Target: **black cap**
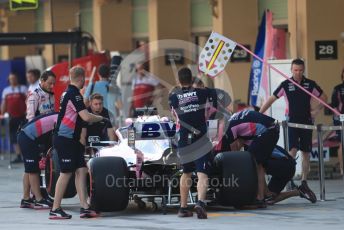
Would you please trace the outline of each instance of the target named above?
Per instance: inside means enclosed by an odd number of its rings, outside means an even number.
[[[105,78],[109,78],[110,73],[110,69],[108,65],[104,64],[103,64],[99,66],[99,68],[98,72],[101,77]]]

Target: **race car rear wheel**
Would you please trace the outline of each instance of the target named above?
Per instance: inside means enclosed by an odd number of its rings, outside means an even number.
[[[51,197],[54,197],[55,193],[55,189],[56,183],[60,174],[60,169],[58,155],[55,149],[52,148],[48,150],[46,160],[45,175],[45,179],[46,189],[48,193]],[[75,196],[76,195],[75,180],[75,179],[74,172],[69,182],[64,195],[64,198],[71,198]]]
[[[91,206],[98,211],[106,212],[119,211],[123,210],[127,207],[129,200],[129,189],[127,185],[128,173],[129,175],[127,165],[124,159],[119,157],[98,157],[90,160],[89,164],[90,184],[90,190]]]
[[[214,162],[216,167],[220,173],[220,184],[217,195],[218,200],[220,205],[227,206],[241,206],[245,205],[250,204],[255,200],[257,192],[258,185],[258,181],[255,161],[252,156],[249,152],[240,151],[234,152],[225,152],[217,154]]]

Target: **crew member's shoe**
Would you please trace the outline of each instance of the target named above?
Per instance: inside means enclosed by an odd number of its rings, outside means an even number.
[[[33,209],[35,204],[35,201],[31,198],[27,199],[28,200],[22,199],[21,201],[20,208],[28,208]]]
[[[80,208],[80,218],[94,218],[99,216],[99,214],[97,212],[90,208],[84,209],[86,208]]]
[[[265,196],[264,200],[265,200],[266,205],[274,205],[276,196],[272,194],[268,194],[270,195]]]
[[[317,199],[316,196],[313,191],[309,188],[307,183],[306,181],[302,181],[300,186],[298,188],[299,194],[300,192],[300,197],[303,198],[307,199],[308,200],[313,203],[316,203]]]
[[[48,196],[44,198],[46,199],[46,200],[52,203],[54,202],[54,200]]]
[[[206,208],[205,210],[206,204],[204,202],[199,200],[195,206],[195,210],[197,214],[198,219],[207,219],[207,215]]]
[[[191,211],[187,208],[183,208],[181,207],[178,212],[178,217],[191,217],[193,216],[193,212]]]
[[[53,205],[53,203],[48,200],[44,198],[39,201],[36,201],[34,205],[34,209],[50,209]]]
[[[53,211],[52,209],[49,214],[49,219],[55,220],[66,219],[71,219],[72,217],[72,215],[68,214],[63,211],[61,207]]]
[[[253,205],[257,207],[255,208],[259,208],[259,209],[263,208],[267,208],[267,205],[264,199],[262,200],[260,200],[256,199]]]

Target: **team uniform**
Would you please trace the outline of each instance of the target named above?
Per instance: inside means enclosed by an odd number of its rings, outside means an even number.
[[[57,122],[55,135],[54,136],[54,146],[56,149],[58,154],[60,166],[63,173],[72,172],[79,168],[86,167],[84,156],[84,146],[79,142],[80,138],[81,130],[84,125],[82,120],[78,113],[86,108],[83,102],[83,98],[76,86],[69,85],[67,89],[63,94],[61,98],[60,109]]]
[[[27,102],[26,117],[27,120],[30,121],[37,116],[54,112],[54,105],[55,101],[53,92],[48,92],[43,89],[42,89],[39,84],[34,91],[28,94]]]
[[[289,155],[287,151],[278,145],[277,144],[272,153],[265,166],[266,174],[271,175],[271,178],[268,185],[268,189],[276,195],[280,194],[286,185],[293,177],[295,173],[296,163],[295,159]],[[297,187],[297,189],[301,198],[304,198],[314,203],[317,201],[316,195],[314,193],[308,186],[305,182],[302,182],[300,186]],[[268,201],[270,199],[267,197]]]
[[[227,147],[237,139],[239,138],[244,140],[244,144],[248,146],[248,150],[255,158],[257,163],[265,166],[272,153],[273,150],[279,138],[279,126],[276,120],[270,117],[258,112],[249,110],[243,110],[243,111],[236,113],[232,115],[228,122],[228,126],[226,132],[226,141],[222,143],[228,146]]]
[[[274,92],[273,95],[277,98],[284,96],[287,106],[285,113],[288,121],[294,123],[313,125],[314,122],[311,116],[311,96],[307,94],[288,80],[284,80],[278,87]],[[312,144],[312,130],[301,129],[297,128],[292,128],[288,127],[289,143],[289,149],[295,148],[299,149],[305,152],[311,152]],[[319,87],[315,81],[303,77],[300,84],[302,87],[317,97],[321,96],[323,92],[321,88]]]
[[[296,162],[288,153],[288,152],[281,147],[280,146],[276,146],[273,150],[273,151],[265,166],[266,174],[270,175],[272,176],[270,180],[268,185],[269,191],[270,191],[276,194],[279,194],[290,180],[292,179],[295,173],[295,168]]]
[[[28,91],[28,95],[33,92],[35,92],[33,91],[39,87],[39,80],[38,80],[32,84],[29,85]]]
[[[331,106],[337,109],[340,113],[340,114],[344,114],[344,83],[342,83],[338,85],[334,87],[334,88],[331,99]],[[341,125],[341,123],[339,119],[339,116],[335,115],[333,117],[333,121],[334,125],[339,126]],[[341,140],[341,131],[339,130],[336,131],[337,135],[337,138],[340,142]]]
[[[87,123],[85,121],[84,126],[87,130],[87,134],[86,139],[87,145],[89,145],[88,138],[90,136],[99,136],[101,141],[108,141],[109,139],[107,132],[107,128],[112,128],[112,126],[110,122],[103,123],[105,122]],[[109,111],[107,109],[103,108],[102,112],[99,115],[108,119],[110,119],[109,115]],[[91,113],[92,113],[92,111],[89,107],[88,111]]]
[[[62,94],[60,106],[60,110],[57,121],[56,130],[54,137],[54,146],[57,151],[60,167],[62,173],[71,173],[80,168],[86,167],[84,156],[85,147],[80,142],[80,136],[83,125],[83,121],[78,113],[86,108],[83,101],[83,98],[77,87],[73,85],[69,85],[65,92]],[[58,208],[49,212],[49,219],[70,219],[72,216],[64,212],[61,207]],[[98,216],[98,214],[90,208],[82,208],[80,210],[80,218],[89,218]]]
[[[42,115],[35,118],[24,126],[22,128],[18,135],[18,143],[22,152],[24,160],[25,172],[28,173],[39,173],[40,171],[39,166],[40,154],[42,151],[42,149],[47,150],[52,145],[51,142],[53,130],[57,120],[58,114],[56,113],[52,113],[48,114]]]
[[[183,166],[183,172],[186,173],[193,172],[195,168],[197,172],[202,172],[208,174],[210,166],[212,145],[207,135],[207,125],[205,115],[207,101],[212,101],[213,107],[217,108],[217,98],[213,96],[215,92],[211,89],[191,88],[181,88],[183,89],[178,89],[172,92],[169,97],[169,103],[173,113],[177,118],[178,146],[178,151],[179,157]]]
[[[17,132],[19,127],[25,120],[26,105],[25,103],[27,91],[27,87],[22,85],[14,87],[11,86],[5,87],[2,93],[2,100],[5,100],[7,111],[10,117],[9,124],[10,137],[11,143],[17,143]]]

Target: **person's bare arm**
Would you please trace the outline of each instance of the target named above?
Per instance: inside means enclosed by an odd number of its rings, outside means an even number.
[[[83,110],[82,110],[78,113],[82,119],[83,120],[86,122],[99,122],[103,120],[104,118],[104,117],[93,114],[89,112],[87,112],[89,111],[85,109]]]
[[[110,141],[116,141],[116,138],[115,133],[113,129],[114,128],[107,128],[107,133]]]
[[[177,121],[178,120],[177,117],[178,119],[176,112],[174,108],[172,106],[171,111],[171,116],[172,120]]]
[[[79,140],[81,144],[84,144],[82,145],[86,146],[86,140],[87,132],[87,128],[82,128],[80,136],[80,140]]]
[[[321,99],[326,103],[328,98],[326,94],[323,92],[320,97],[320,99]],[[320,107],[319,105],[320,109],[321,109],[325,106],[321,103],[320,102]]]
[[[115,109],[116,107],[119,111],[120,110],[124,107],[123,106],[122,100],[118,99],[117,101],[116,99],[115,105]]]
[[[84,98],[84,103],[86,107],[89,107],[89,102],[88,98]]]
[[[314,118],[316,117],[324,106],[323,104],[317,101],[313,103],[311,103],[313,108],[311,110],[311,117]],[[323,92],[319,98],[326,103],[327,101],[327,95],[324,93]],[[312,99],[312,101],[315,101],[315,99]],[[315,103],[315,107],[314,105]]]
[[[1,114],[3,115],[7,110],[6,100],[3,99],[1,105]]]
[[[273,95],[269,97],[267,101],[266,101],[260,109],[259,112],[261,113],[265,113],[266,110],[271,107],[271,106],[278,98],[275,96]]]
[[[232,151],[240,151],[241,149],[244,145],[244,141],[239,138],[237,139],[232,143],[230,144],[231,150]]]

